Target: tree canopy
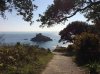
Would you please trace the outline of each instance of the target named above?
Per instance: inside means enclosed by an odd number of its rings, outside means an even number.
[[[44,25],[49,26],[50,26],[57,23],[58,25],[58,23],[66,21],[67,19],[77,14],[78,12],[84,14],[84,15],[88,20],[92,20],[94,22],[98,22],[100,19],[100,0],[54,0],[54,3],[52,5],[48,6],[47,10],[45,11],[43,15],[40,15],[40,19],[38,21],[42,22],[42,26],[46,26]]]
[[[28,22],[32,23],[33,14],[33,10],[37,8],[37,6],[33,4],[33,1],[35,0],[0,0],[0,14],[4,19],[6,15],[5,14],[6,11],[11,12],[14,10],[18,11],[17,12],[17,15],[22,15],[24,20]]]
[[[59,35],[61,36],[60,41],[64,41],[71,42],[73,41],[74,36],[79,35],[84,32],[95,33],[96,33],[95,26],[93,25],[89,25],[88,23],[79,21],[75,21],[70,23],[67,25],[67,27],[60,31]]]
[[[47,9],[44,13],[43,15],[39,14],[40,18],[37,20],[41,22],[42,26],[46,26],[44,25],[50,26],[57,23],[58,25],[58,23],[66,21],[67,19],[77,14],[78,12],[84,14],[85,17],[89,20],[91,20],[98,26],[97,22],[98,23],[100,24],[99,19],[100,21],[100,0],[54,0],[53,4],[49,5]],[[7,11],[12,12],[12,10],[16,10],[18,15],[22,15],[24,20],[32,23],[33,13],[34,9],[38,8],[37,7],[33,2],[35,0],[0,0],[0,15],[3,17],[5,17],[5,12]]]

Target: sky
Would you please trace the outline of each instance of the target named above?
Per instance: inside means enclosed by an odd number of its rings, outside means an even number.
[[[86,20],[83,15],[82,15],[78,13],[73,17],[69,19],[67,20],[69,21],[66,21],[65,25],[61,24],[55,25],[54,26],[49,28],[46,27],[42,28],[41,28],[38,26],[42,24],[38,22],[35,22],[30,26],[29,22],[25,22],[22,18],[21,16],[16,15],[15,11],[11,12],[13,13],[6,13],[7,19],[2,19],[4,18],[0,17],[0,32],[34,32],[41,31],[39,32],[43,31],[42,32],[46,31],[47,33],[47,31],[50,32],[54,31],[58,32],[67,26],[67,24],[73,21],[80,21],[78,20],[82,21],[86,21]],[[36,20],[38,18],[38,14],[40,14],[44,12],[46,10],[47,6],[53,3],[53,0],[35,0],[34,2],[38,7],[38,9],[34,11],[33,10],[34,16],[33,20]]]

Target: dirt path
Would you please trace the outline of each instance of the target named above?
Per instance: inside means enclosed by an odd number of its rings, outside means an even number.
[[[53,58],[46,68],[42,73],[43,74],[85,74],[83,70],[76,66],[75,63],[74,64],[71,58],[72,57],[68,57],[61,54],[63,53],[58,53],[54,52],[54,54],[55,54]]]

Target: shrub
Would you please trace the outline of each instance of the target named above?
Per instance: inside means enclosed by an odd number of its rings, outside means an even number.
[[[91,62],[85,66],[89,69],[89,74],[99,74],[99,70],[97,69],[100,69],[100,63],[96,62]]]
[[[65,52],[66,54],[66,47],[56,47],[54,51],[55,52]]]
[[[71,56],[74,55],[74,49],[73,45],[68,45],[67,49],[66,50],[67,55]]]
[[[50,59],[52,57],[50,53],[48,53],[48,51],[44,49],[43,51],[42,49],[32,46],[26,45],[22,45],[19,43],[18,43],[14,46],[0,46],[0,74],[39,74],[46,64]],[[45,60],[46,59],[48,60]]]
[[[74,48],[75,48],[77,53],[76,56],[76,62],[78,62],[78,64],[84,65],[85,64],[89,64],[87,63],[92,62],[99,61],[100,60],[100,56],[99,43],[100,42],[99,39],[98,35],[93,34],[89,33],[85,33],[87,32],[80,34],[82,35],[78,35],[75,37],[74,44]]]

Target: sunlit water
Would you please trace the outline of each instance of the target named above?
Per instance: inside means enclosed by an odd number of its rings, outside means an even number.
[[[17,44],[15,43],[19,42],[23,44],[28,44],[35,45],[39,45],[39,47],[47,48],[54,49],[57,45],[62,46],[68,47],[67,46],[68,44],[59,43],[58,40],[59,42],[60,37],[57,32],[41,32],[42,34],[51,38],[52,40],[53,38],[53,41],[43,42],[33,42],[29,40],[37,35],[35,34],[38,34],[38,32],[2,32],[1,31],[0,36],[2,36],[2,41],[1,42],[5,44]],[[40,32],[39,31],[39,33],[40,33]]]

